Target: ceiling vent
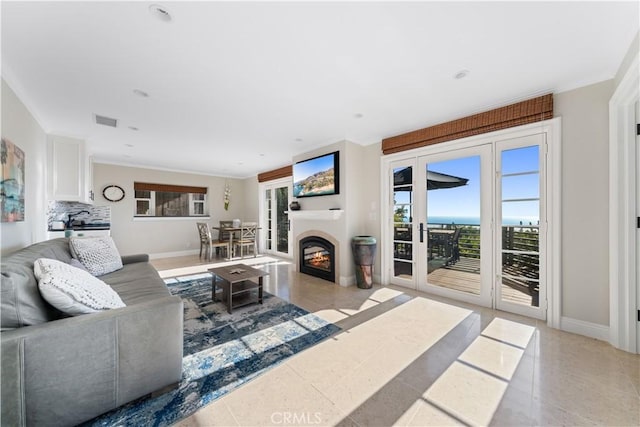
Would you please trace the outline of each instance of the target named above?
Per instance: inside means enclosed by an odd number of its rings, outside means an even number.
[[[113,127],[117,127],[117,119],[110,118],[105,116],[94,114],[95,120],[96,123],[102,125]]]

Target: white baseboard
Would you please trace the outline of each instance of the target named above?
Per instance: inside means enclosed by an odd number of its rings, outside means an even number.
[[[357,277],[354,275],[346,277],[341,276],[339,279],[338,284],[341,286],[346,287],[353,286],[357,286]],[[373,275],[373,282],[374,284],[378,284],[382,283],[381,280],[381,276],[379,275]]]
[[[340,286],[347,287],[352,286],[356,284],[356,279],[355,275],[351,275],[353,276],[342,276],[338,277],[337,282]]]
[[[196,255],[200,253],[198,249],[181,251],[171,252],[159,253],[153,254],[149,254],[149,258],[151,259],[166,258],[183,256]]]
[[[607,342],[609,341],[609,326],[598,324],[566,317],[561,317],[560,329],[565,331],[582,335]]]

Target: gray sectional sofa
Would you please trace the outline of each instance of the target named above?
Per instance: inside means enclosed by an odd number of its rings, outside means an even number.
[[[122,257],[124,268],[99,277],[117,292],[126,307],[72,317],[68,317],[51,306],[40,296],[33,270],[34,261],[39,258],[50,258],[69,263],[72,257],[68,239],[60,238],[32,245],[2,259],[0,271],[2,275],[0,302],[0,312],[2,319],[1,346],[1,421],[3,426],[17,426],[76,425],[137,398],[179,382],[181,378],[183,339],[183,304],[179,297],[171,296],[166,286],[145,255]]]

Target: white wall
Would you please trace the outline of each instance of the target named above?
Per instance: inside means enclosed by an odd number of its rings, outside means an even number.
[[[377,283],[380,281],[381,271],[381,250],[380,246],[381,242],[381,224],[380,219],[381,215],[380,172],[380,161],[382,154],[381,142],[361,148],[360,154],[360,162],[357,185],[359,191],[358,200],[362,207],[360,219],[362,229],[361,234],[370,235],[376,238],[378,242],[378,246],[374,270],[374,277]]]
[[[562,316],[602,325],[609,325],[608,214],[609,180],[608,157],[608,102],[613,92],[613,79],[599,83],[554,95],[554,115],[562,117],[562,257]]]
[[[259,189],[257,176],[243,179],[243,216],[238,218],[250,221],[255,221],[259,222]]]
[[[357,207],[352,201],[358,197],[354,193],[351,176],[354,168],[347,155],[353,152],[355,144],[347,141],[342,141],[293,157],[293,163],[339,150],[339,177],[340,193],[336,195],[331,195],[298,199],[302,210],[325,210],[336,208],[344,210],[343,216],[335,220],[296,219],[291,221],[291,237],[294,242],[294,264],[297,269],[298,255],[295,243],[300,235],[310,230],[321,230],[333,236],[339,243],[337,250],[338,258],[336,276],[336,283],[343,285],[349,285],[355,283],[355,270],[353,264],[350,246],[350,240],[354,222],[357,221]]]
[[[637,67],[639,65],[637,63],[633,64],[633,61],[640,51],[640,30],[636,35],[623,59],[614,79],[614,84],[617,89],[624,76],[632,65]]]
[[[12,223],[0,223],[1,254],[6,254],[38,241],[45,240],[46,220],[45,212],[46,164],[46,134],[39,124],[6,82],[2,78],[1,111],[2,137],[8,139],[24,151],[25,155],[25,221]]]
[[[292,224],[292,239],[311,229],[320,230],[330,234],[339,241],[339,276],[335,280],[342,285],[355,283],[355,270],[351,248],[351,239],[358,235],[372,235],[380,242],[380,222],[379,208],[380,192],[379,188],[380,176],[379,165],[381,152],[379,144],[364,147],[346,140],[293,157],[293,163],[334,151],[340,151],[340,195],[298,199],[302,210],[324,210],[332,208],[341,208],[345,213],[337,220],[325,220],[295,219]],[[376,259],[376,267],[380,266],[379,250]],[[379,272],[374,266],[374,274],[379,277]],[[298,262],[294,251],[294,263]]]
[[[121,254],[149,253],[153,256],[172,254],[176,255],[195,251],[199,253],[199,240],[195,222],[207,222],[213,226],[218,224],[220,220],[231,220],[236,218],[247,221],[258,221],[257,214],[248,216],[245,210],[245,184],[244,180],[194,174],[182,173],[97,163],[94,166],[94,189],[96,193],[95,205],[106,205],[111,207],[111,234]],[[134,220],[134,195],[133,186],[135,181],[143,182],[207,187],[210,219],[206,220],[196,218],[182,219],[152,219]],[[125,199],[119,202],[108,202],[102,195],[102,189],[109,184],[119,184],[125,191]],[[225,211],[223,205],[224,186],[227,181],[231,184],[231,198],[229,210]]]

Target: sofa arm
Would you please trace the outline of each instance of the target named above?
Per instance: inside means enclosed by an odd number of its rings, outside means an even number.
[[[149,255],[147,254],[135,254],[133,255],[129,255],[121,256],[122,261],[123,265],[140,262],[148,262],[149,260]]]
[[[181,298],[173,296],[155,299],[128,307],[53,321],[43,324],[1,332],[2,399],[1,416],[3,425],[76,425],[117,407],[127,402],[180,381],[182,368],[183,328],[183,304]]]

